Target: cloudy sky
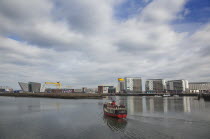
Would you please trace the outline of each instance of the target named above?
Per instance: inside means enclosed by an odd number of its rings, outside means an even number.
[[[174,79],[186,79],[190,81],[210,81],[210,0],[0,0],[0,86],[5,85],[18,89],[18,81],[24,82],[33,81],[42,83],[48,81],[54,82],[59,81],[66,85],[70,85],[74,88],[84,86],[91,87],[95,87],[100,84],[104,84],[117,85],[117,77],[133,76],[142,77],[143,79],[152,78],[163,78],[167,80]]]

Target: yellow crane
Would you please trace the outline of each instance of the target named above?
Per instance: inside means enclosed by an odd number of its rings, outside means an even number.
[[[59,89],[63,88],[62,87],[62,84],[59,82],[45,82],[45,84],[53,84]]]

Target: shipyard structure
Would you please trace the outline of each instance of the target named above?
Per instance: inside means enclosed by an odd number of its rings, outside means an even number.
[[[43,84],[35,82],[27,82],[29,83],[18,82],[21,89],[21,92],[25,92],[38,93],[42,92],[51,93],[96,93],[97,91],[97,89],[95,88],[89,88],[85,87],[72,89],[73,88],[63,88],[61,83],[59,82],[46,82]],[[53,85],[57,88],[48,88],[47,85],[49,84]]]

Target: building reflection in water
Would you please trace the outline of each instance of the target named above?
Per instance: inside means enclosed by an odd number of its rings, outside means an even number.
[[[37,112],[41,111],[40,101],[39,99],[29,98],[15,98],[16,104],[16,105],[18,112],[22,113],[23,112],[27,112],[25,111],[30,112]]]
[[[154,111],[154,98],[152,97],[151,96],[149,100],[150,108],[150,112],[153,113]]]
[[[131,97],[127,97],[127,103],[128,113],[132,115],[133,114],[137,112],[142,112],[142,107],[141,103],[142,101],[142,97],[129,96]]]
[[[163,102],[164,104],[163,103],[164,109],[164,113],[167,113],[168,111],[168,98],[165,98]]]
[[[103,119],[104,121],[111,130],[115,132],[124,130],[127,124],[127,121],[124,119],[120,119],[107,116],[104,115]]]
[[[129,96],[131,97],[128,97],[127,101],[127,105],[129,109],[128,108],[128,113],[133,114],[134,114],[135,110],[134,112],[135,105],[134,102],[135,97],[133,96]]]
[[[145,113],[147,112],[147,106],[146,101],[146,97],[142,97],[142,112]]]
[[[191,112],[191,108],[190,103],[191,99],[190,101],[190,97],[183,97],[183,102],[184,112]]]
[[[205,108],[205,103],[202,99],[197,101],[195,97],[169,97],[165,98],[161,97],[148,97],[142,96],[144,97],[129,96],[131,97],[124,97],[119,99],[121,104],[123,104],[127,106],[129,115],[135,115],[138,113],[142,114],[143,113],[168,113],[181,112],[185,112],[189,113],[193,111],[199,111]]]

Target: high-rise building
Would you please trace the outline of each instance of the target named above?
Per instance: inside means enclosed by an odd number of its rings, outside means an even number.
[[[189,84],[189,89],[191,93],[203,93],[210,92],[210,82],[192,82],[190,83]]]
[[[125,80],[122,78],[118,78],[118,87],[117,88],[119,89],[116,91],[121,93],[125,91]]]
[[[128,94],[129,92],[136,93],[141,93],[142,91],[142,82],[141,77],[125,77],[125,90]]]
[[[171,93],[182,93],[189,92],[189,85],[187,80],[170,80],[172,81],[167,81],[167,91]]]
[[[161,79],[148,79],[147,81],[146,79],[145,87],[145,91],[148,93],[161,93],[166,92],[166,84],[165,80]]]

